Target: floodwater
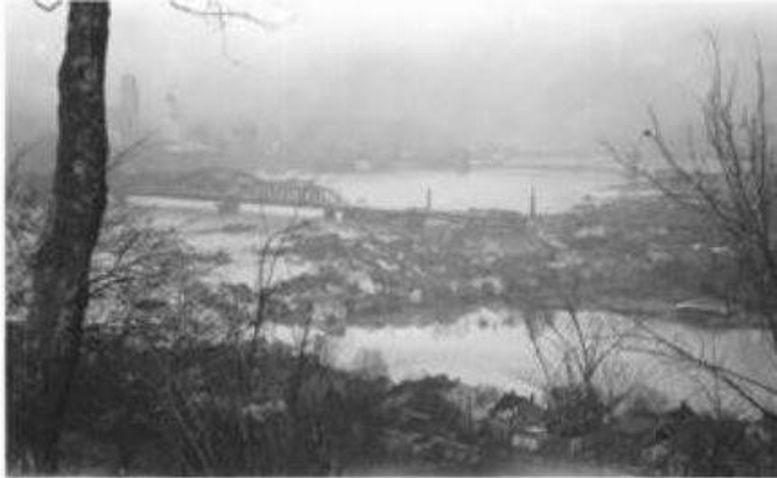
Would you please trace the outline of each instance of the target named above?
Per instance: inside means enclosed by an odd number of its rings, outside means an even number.
[[[484,308],[465,313],[447,325],[411,326],[374,328],[349,325],[342,336],[327,336],[322,341],[327,358],[333,365],[349,369],[363,368],[369,362],[380,361],[392,379],[418,378],[427,374],[445,374],[469,384],[495,386],[541,397],[545,377],[525,322],[517,311]],[[609,196],[622,179],[615,173],[534,169],[491,169],[467,173],[431,172],[370,173],[331,175],[318,180],[342,193],[348,200],[376,207],[421,207],[425,201],[426,188],[431,188],[435,209],[500,208],[526,211],[531,187],[536,189],[541,211],[560,211],[570,208],[587,196],[597,198]],[[612,337],[623,337],[596,377],[602,387],[616,394],[635,384],[643,384],[669,398],[669,406],[685,400],[698,409],[720,408],[745,415],[754,412],[746,402],[725,390],[718,379],[691,366],[634,349],[660,350],[654,342],[634,339],[635,323],[623,317],[590,313],[582,316],[587,340],[604,348]],[[224,250],[232,256],[232,263],[214,272],[213,280],[256,284],[257,249],[270,234],[301,217],[316,216],[316,212],[251,207],[243,208],[238,216],[218,216],[214,204],[146,199],[146,204],[158,207],[152,215],[159,226],[178,228],[195,247],[204,251]],[[655,320],[647,324],[652,331],[713,363],[719,364],[777,389],[777,359],[763,333],[757,330],[715,331]],[[542,353],[556,381],[564,379],[564,355],[579,353],[579,348],[561,345],[575,338],[569,320],[559,317],[538,335]],[[285,325],[271,325],[266,333],[275,338],[292,344],[301,336],[300,331]],[[280,261],[276,281],[298,274],[310,266]],[[247,222],[256,226],[252,230],[224,232],[224,225]],[[762,398],[768,397],[756,387],[750,389]],[[775,395],[771,395],[772,405],[776,410]]]
[[[343,336],[324,336],[324,355],[334,366],[354,370],[375,367],[376,353],[392,379],[418,378],[430,374],[445,374],[471,385],[492,386],[542,398],[546,377],[531,341],[527,325],[518,312],[504,309],[481,308],[462,315],[453,324],[378,328],[355,326],[348,327]],[[777,359],[765,334],[757,330],[735,330],[719,331],[695,328],[659,320],[638,325],[625,317],[591,312],[581,315],[585,343],[589,350],[597,346],[600,352],[614,345],[614,350],[602,364],[594,380],[604,390],[615,395],[629,390],[636,385],[647,387],[666,399],[664,407],[674,407],[684,400],[696,410],[725,410],[743,416],[758,416],[745,400],[731,392],[710,374],[700,372],[689,363],[658,356],[645,350],[662,351],[649,334],[655,333],[699,357],[742,374],[756,381],[777,389]],[[581,350],[569,318],[560,313],[554,320],[556,331],[547,328],[539,334],[538,345],[554,383],[563,383],[567,376],[564,361],[564,354],[579,354]],[[291,344],[298,344],[303,331],[296,327],[274,324],[267,329],[270,336]],[[757,397],[777,409],[777,397],[755,387],[746,387]]]
[[[594,200],[614,196],[617,186],[623,183],[623,178],[616,170],[604,168],[587,170],[578,168],[571,170],[538,167],[526,168],[479,168],[465,173],[451,171],[399,171],[368,173],[342,173],[321,175],[312,179],[339,192],[349,203],[380,208],[397,209],[411,207],[425,207],[427,189],[431,190],[433,208],[443,210],[463,210],[471,208],[504,209],[528,213],[531,190],[535,190],[538,212],[558,212],[566,210],[587,199]],[[321,217],[324,211],[313,209],[253,205],[241,205],[239,217],[218,216],[216,204],[211,202],[149,197],[129,197],[130,204],[156,208],[154,215],[155,223],[161,227],[174,227],[179,229],[194,246],[205,251],[226,250],[232,257],[233,263],[215,271],[214,280],[241,282],[253,285],[256,279],[256,249],[273,231],[299,220]],[[224,232],[220,228],[231,221],[254,224],[257,230],[249,232]],[[287,277],[305,269],[304,265],[283,263],[279,265],[278,279]],[[275,218],[268,222],[267,217]]]

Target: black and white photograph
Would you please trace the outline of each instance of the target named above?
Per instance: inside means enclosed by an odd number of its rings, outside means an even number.
[[[777,476],[777,1],[659,0],[3,0],[5,196],[4,275],[4,472],[16,476]]]

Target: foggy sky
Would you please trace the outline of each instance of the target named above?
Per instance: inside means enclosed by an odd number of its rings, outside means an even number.
[[[139,80],[143,127],[154,129],[166,114],[164,95],[174,90],[180,99],[185,127],[204,123],[215,129],[246,120],[258,125],[261,134],[272,134],[292,142],[311,141],[321,145],[345,141],[462,145],[499,141],[530,149],[592,149],[601,137],[622,141],[635,137],[645,124],[645,108],[650,103],[671,127],[694,119],[709,65],[704,53],[703,29],[713,27],[720,31],[727,62],[738,64],[741,85],[746,88],[755,35],[759,37],[766,56],[767,77],[777,76],[777,3],[562,2],[482,0],[349,0],[223,1],[237,9],[245,9],[282,23],[275,31],[263,31],[250,24],[232,22],[222,31],[213,24],[172,9],[165,0],[113,0],[109,46],[108,79],[109,103],[117,103],[120,75],[132,72]],[[6,56],[7,119],[12,137],[18,141],[55,127],[56,71],[63,49],[65,9],[48,14],[36,8],[31,0],[6,0]]]

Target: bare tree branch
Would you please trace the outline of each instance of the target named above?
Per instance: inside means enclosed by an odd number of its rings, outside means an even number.
[[[47,3],[41,0],[33,0],[36,6],[41,9],[47,12],[52,12],[57,9],[63,4],[63,0],[55,0],[49,3]]]
[[[169,4],[174,8],[180,11],[193,15],[215,19],[223,27],[226,21],[232,19],[243,21],[256,25],[265,30],[274,30],[280,26],[279,22],[260,17],[249,12],[240,10],[233,10],[225,7],[221,1],[211,2],[207,2],[204,7],[196,7],[178,0],[169,0]]]
[[[663,134],[658,116],[651,110],[647,111],[652,126],[643,135],[657,154],[665,170],[659,171],[646,167],[639,149],[626,153],[606,142],[602,144],[613,159],[637,177],[645,181],[670,200],[701,215],[713,225],[726,233],[744,274],[740,290],[736,291],[746,309],[766,316],[777,349],[777,302],[773,293],[777,288],[777,251],[772,224],[776,212],[773,206],[777,184],[776,155],[769,145],[764,71],[760,46],[757,46],[754,62],[755,94],[750,102],[736,97],[736,74],[725,82],[718,35],[713,31],[707,31],[706,36],[711,67],[709,89],[701,105],[703,140],[701,149],[695,146],[692,134],[687,135],[688,153],[678,153]]]
[[[147,134],[131,143],[117,152],[112,154],[106,167],[109,172],[110,172],[120,167],[131,157],[148,144],[153,135]]]
[[[634,320],[636,327],[644,335],[635,335],[630,338],[648,343],[644,346],[635,345],[629,346],[628,350],[668,359],[674,362],[687,364],[709,373],[723,381],[727,386],[766,416],[777,418],[777,412],[766,407],[749,392],[745,389],[744,384],[761,390],[777,398],[777,388],[724,366],[712,362],[704,358],[703,354],[697,354],[655,332],[642,321]]]

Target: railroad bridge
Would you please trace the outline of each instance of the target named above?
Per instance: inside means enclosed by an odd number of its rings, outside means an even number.
[[[329,215],[346,206],[345,201],[337,192],[308,180],[289,179],[283,180],[271,180],[260,178],[242,171],[224,168],[203,168],[179,177],[145,181],[141,184],[128,186],[121,191],[122,196],[150,196],[179,199],[210,201],[215,202],[222,213],[233,213],[238,211],[241,204],[256,204],[324,209]]]
[[[323,209],[326,218],[334,219],[397,225],[413,228],[423,228],[429,222],[465,224],[469,227],[512,230],[526,226],[526,218],[518,212],[495,210],[445,211],[431,209],[431,202],[428,196],[426,208],[413,208],[401,210],[382,209],[366,206],[351,206],[335,191],[311,181],[294,179],[278,180],[263,179],[242,171],[224,168],[203,168],[181,176],[160,175],[136,181],[132,184],[112,188],[113,193],[120,198],[144,196],[215,202],[222,214],[236,213],[242,204],[256,204],[302,208]]]

